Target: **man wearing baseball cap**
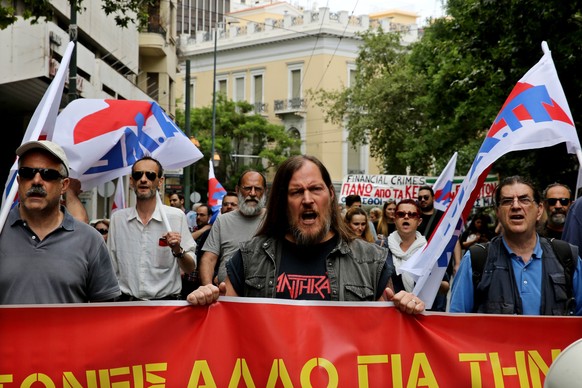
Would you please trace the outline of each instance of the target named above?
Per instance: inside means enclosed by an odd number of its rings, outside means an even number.
[[[18,192],[19,204],[11,210],[0,235],[0,304],[76,303],[112,300],[121,294],[104,240],[98,232],[88,224],[75,220],[60,202],[70,183],[68,161],[64,151],[58,144],[48,141],[31,141],[20,146],[16,151],[18,157]]]

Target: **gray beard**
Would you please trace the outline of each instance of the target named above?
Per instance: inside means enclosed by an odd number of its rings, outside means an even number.
[[[550,219],[552,224],[560,226],[562,226],[565,224],[566,216],[565,214],[559,213],[555,213],[551,215]]]
[[[261,214],[262,210],[265,206],[266,202],[266,197],[262,196],[258,201],[255,206],[248,205],[246,202],[244,197],[240,194],[238,194],[239,202],[239,210],[241,214],[247,217],[252,217]]]
[[[143,193],[138,194],[138,190],[137,187],[134,191],[138,200],[148,200],[152,198],[156,195],[156,190],[149,190],[149,192],[145,194]]]

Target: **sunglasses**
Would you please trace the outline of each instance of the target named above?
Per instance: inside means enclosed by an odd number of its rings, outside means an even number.
[[[45,168],[41,168],[21,167],[18,171],[19,176],[23,179],[28,180],[33,180],[37,173],[39,173],[41,177],[44,181],[54,181],[64,177],[59,171],[53,169]]]
[[[108,229],[98,228],[97,227],[97,231],[102,235],[108,234]]]
[[[429,195],[419,195],[418,198],[419,201],[428,201],[430,197]]]
[[[569,205],[570,201],[570,199],[568,198],[547,198],[546,201],[547,202],[549,206],[555,206],[558,201],[559,201],[562,206],[566,206]]]
[[[154,181],[158,176],[156,172],[150,171],[134,171],[131,173],[131,177],[136,181],[141,180],[142,176],[145,174],[147,179],[151,181]]]
[[[396,218],[403,218],[407,216],[410,218],[417,218],[419,217],[419,213],[417,212],[412,212],[397,211],[395,214]]]

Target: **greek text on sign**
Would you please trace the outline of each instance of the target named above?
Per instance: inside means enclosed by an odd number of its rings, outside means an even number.
[[[349,195],[359,195],[362,199],[362,204],[376,206],[381,205],[385,202],[390,199],[397,201],[407,198],[417,199],[418,191],[421,186],[426,185],[432,186],[438,178],[436,177],[397,175],[377,175],[351,174],[345,176],[342,183],[340,198],[341,203],[345,203],[345,197]],[[493,194],[499,180],[497,175],[488,175],[475,203],[476,207],[492,206],[493,202]],[[453,196],[465,177],[460,176],[454,178],[453,191]]]

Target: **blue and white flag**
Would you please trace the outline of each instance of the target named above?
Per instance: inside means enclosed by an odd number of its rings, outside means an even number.
[[[434,194],[434,205],[435,209],[440,210],[444,212],[453,199],[453,188],[456,164],[458,153],[455,152],[438,178],[432,187]]]
[[[469,214],[481,187],[493,163],[505,154],[514,151],[548,147],[565,142],[569,153],[582,153],[581,148],[572,116],[562,88],[547,44],[543,41],[542,46],[544,54],[540,61],[524,75],[512,91],[492,125],[470,169],[429,242],[421,254],[409,260],[400,267],[400,271],[410,274],[417,282],[414,291],[426,304],[427,308],[431,308],[440,284],[427,283],[432,271],[440,271],[444,274],[463,225]]]

